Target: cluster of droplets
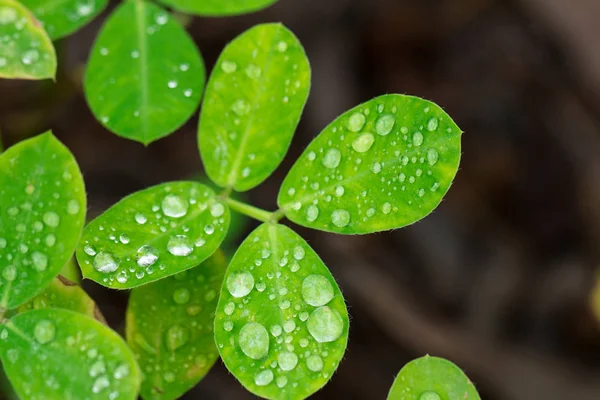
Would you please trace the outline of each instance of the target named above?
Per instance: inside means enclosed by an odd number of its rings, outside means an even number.
[[[98,235],[108,235],[109,246],[98,244],[102,242],[100,236],[96,236],[93,240],[87,240],[83,248],[84,253],[91,258],[84,261],[87,266],[91,264],[97,272],[107,275],[102,280],[109,285],[113,285],[115,279],[120,284],[126,284],[129,280],[134,278],[140,280],[147,276],[166,269],[166,264],[161,261],[165,257],[165,253],[176,258],[194,257],[195,250],[203,247],[208,239],[216,232],[223,232],[225,208],[222,203],[209,201],[205,198],[198,200],[197,193],[193,190],[188,201],[183,195],[171,193],[164,196],[159,204],[152,206],[151,212],[137,211],[130,213],[133,222],[140,226],[144,226],[155,233],[170,236],[165,246],[160,248],[155,244],[151,242],[132,249],[129,235],[112,227],[106,228],[102,225],[97,226]],[[202,213],[209,211],[212,221],[203,226],[201,232],[193,233],[192,229],[180,221],[190,213],[197,210]],[[118,254],[129,254],[120,258]],[[133,251],[136,255],[129,255]]]
[[[0,210],[0,215],[8,221],[10,226],[14,226],[16,233],[12,241],[0,236],[0,263],[3,267],[0,273],[0,286],[15,281],[20,277],[24,278],[31,273],[42,273],[48,269],[51,264],[51,254],[57,242],[56,232],[64,222],[63,218],[70,218],[79,215],[82,210],[79,201],[73,198],[64,198],[59,189],[64,184],[72,181],[72,174],[66,169],[62,176],[62,180],[58,179],[54,184],[58,190],[42,200],[41,189],[32,183],[26,183],[16,203]],[[18,285],[11,289],[15,293],[20,293]],[[44,196],[46,192],[47,188],[44,188]],[[0,194],[4,193],[0,189]]]
[[[253,383],[258,386],[276,385],[279,389],[285,389],[290,378],[288,373],[299,368],[306,369],[308,373],[313,373],[328,378],[332,368],[339,360],[328,360],[331,348],[326,344],[337,341],[343,334],[344,324],[342,317],[334,307],[329,305],[335,295],[334,287],[329,278],[315,271],[313,264],[318,261],[306,256],[305,247],[300,243],[291,250],[284,250],[279,256],[272,253],[267,241],[259,253],[260,257],[255,260],[245,269],[234,270],[226,277],[225,286],[231,297],[230,301],[225,301],[223,308],[224,317],[217,320],[217,324],[221,324],[223,330],[233,335],[231,343],[237,343],[242,353],[249,358],[249,363],[260,370],[252,376]],[[282,318],[282,323],[268,326],[257,319],[247,305],[253,300],[265,305],[262,299],[277,308]],[[291,387],[297,387],[298,382],[291,382]],[[255,241],[256,246],[260,248],[261,242]],[[240,373],[245,372],[245,367],[240,367]],[[301,285],[292,284],[300,280]],[[274,270],[269,266],[275,266]]]
[[[408,123],[396,105],[387,105],[380,103],[374,111],[368,105],[352,112],[327,128],[331,134],[318,150],[313,148],[303,155],[307,173],[296,186],[286,188],[287,202],[286,208],[296,211],[308,222],[320,221],[343,229],[355,221],[359,223],[375,217],[382,221],[407,206],[421,208],[428,202],[428,192],[435,198],[440,187],[437,171],[440,154],[446,150],[445,145],[440,145],[438,139],[442,119],[427,106],[422,111],[424,124]],[[346,205],[352,203],[352,207],[331,207],[338,203]],[[447,133],[452,133],[452,129],[448,126]]]

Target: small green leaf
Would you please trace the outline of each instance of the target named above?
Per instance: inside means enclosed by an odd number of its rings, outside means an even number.
[[[289,172],[279,192],[278,203],[290,220],[310,228],[345,234],[363,234],[403,227],[421,219],[435,209],[448,190],[457,172],[461,154],[460,145],[461,131],[448,115],[435,104],[416,97],[392,94],[379,97],[358,106],[340,116],[312,141]]]
[[[213,323],[216,306],[227,263],[222,252],[217,251],[213,256],[195,268],[180,273],[168,278],[133,290],[130,297],[127,313],[126,335],[127,341],[134,353],[142,370],[146,371],[142,383],[141,394],[144,399],[165,400],[178,398],[201,380],[210,369],[218,357],[213,335]]]
[[[105,286],[118,289],[128,289],[161,279],[196,266],[209,257],[220,245],[226,235],[230,219],[229,208],[221,202],[210,188],[195,182],[173,182],[155,186],[135,193],[123,199],[94,220],[85,229],[77,250],[77,259],[85,277]]]
[[[113,13],[105,23],[93,47],[85,76],[85,94],[91,110],[103,125],[118,135],[144,144],[148,144],[171,133],[188,120],[199,104],[205,79],[205,68],[199,52],[191,38],[175,19],[164,10],[147,1],[125,1]]]
[[[44,399],[48,400],[77,399],[109,399],[117,400],[136,399],[140,384],[140,372],[132,354],[126,344],[114,331],[93,319],[75,312],[57,309],[41,309],[16,315],[0,328],[0,355],[5,371],[18,395],[23,399]]]
[[[404,366],[396,378],[388,395],[388,400],[481,400],[474,386],[464,373],[455,365],[449,361],[441,358],[426,356],[410,362]]]
[[[228,16],[237,15],[254,12],[274,4],[277,0],[160,0],[160,2],[179,11],[192,14],[208,16]]]
[[[260,226],[244,241],[236,253],[227,270],[215,317],[215,338],[221,357],[229,370],[251,393],[270,399],[303,399],[320,389],[331,377],[338,365],[346,349],[349,321],[343,297],[333,277],[318,256],[302,238],[285,226],[267,223]]]
[[[96,319],[105,324],[107,323],[96,304],[82,288],[73,282],[59,275],[58,277],[54,279],[48,287],[41,293],[28,302],[18,307],[17,312],[21,313],[36,309],[45,309],[54,308],[70,310]]]
[[[0,308],[15,308],[35,296],[56,277],[71,256],[80,237],[85,218],[86,208],[85,188],[78,165],[70,151],[49,132],[30,139],[13,146],[0,156],[0,250]]]
[[[55,1],[43,0],[22,0],[23,4],[30,9],[45,29],[52,40],[58,39],[73,33],[87,24],[106,8],[108,0],[59,0]]]
[[[220,187],[231,187],[238,191],[246,191],[256,186],[266,179],[279,165],[286,153],[306,102],[310,85],[310,67],[303,49],[297,38],[281,24],[264,24],[252,28],[238,37],[226,47],[219,58],[208,83],[201,113],[198,134],[199,146],[206,173]]]
[[[0,0],[0,38],[5,38],[1,48],[0,57],[0,78],[28,79],[32,80],[54,78],[56,74],[57,63],[55,50],[49,37],[30,11],[15,0]]]

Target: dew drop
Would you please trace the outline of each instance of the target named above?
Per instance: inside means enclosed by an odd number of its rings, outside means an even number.
[[[120,235],[119,240],[122,244],[128,244],[130,241],[130,237],[126,234],[124,233]]]
[[[75,200],[70,200],[67,205],[67,213],[71,215],[74,215],[78,213],[80,209],[80,207],[79,203]]]
[[[327,168],[332,169],[336,168],[340,163],[341,159],[341,152],[337,149],[329,149],[325,154],[323,157],[322,161],[323,165]]]
[[[96,254],[93,263],[94,268],[99,272],[104,273],[110,273],[115,271],[118,269],[120,261],[117,257],[112,254],[108,252],[101,251]]]
[[[211,205],[210,211],[212,216],[216,218],[221,216],[224,214],[225,210],[223,204],[219,203],[213,203],[215,204]]]
[[[285,52],[288,48],[288,44],[284,41],[280,41],[277,45],[277,50],[280,52]]]
[[[45,224],[50,227],[55,228],[60,224],[60,218],[59,216],[56,212],[50,211],[44,213],[42,219]]]
[[[378,134],[382,136],[388,135],[392,130],[394,126],[395,122],[395,117],[390,114],[384,114],[378,118],[375,125],[375,129]]]
[[[252,79],[256,79],[260,78],[262,72],[260,67],[257,66],[253,64],[249,64],[245,70],[247,76],[251,78]]]
[[[281,352],[278,356],[278,363],[280,367],[283,371],[289,371],[293,370],[296,366],[298,362],[298,358],[296,354],[292,352]]]
[[[273,372],[269,369],[267,369],[260,372],[255,375],[254,381],[257,386],[265,386],[269,384],[273,381],[274,377],[274,376]]]
[[[232,73],[236,71],[237,69],[237,65],[235,62],[224,60],[221,64],[221,69],[226,73]]]
[[[190,241],[186,236],[182,235],[176,235],[170,239],[167,245],[167,248],[170,253],[175,256],[188,256],[193,251],[193,247]]]
[[[389,214],[391,211],[392,207],[390,203],[388,202],[387,202],[382,205],[382,212],[385,214]]]
[[[312,337],[319,343],[331,342],[337,339],[342,335],[344,324],[341,315],[336,311],[327,306],[323,306],[316,309],[309,317],[307,321],[307,328]]]
[[[269,336],[265,327],[257,322],[251,322],[244,325],[240,331],[238,342],[242,351],[250,358],[258,360],[267,356],[269,348]]]
[[[48,257],[44,254],[40,252],[37,251],[32,253],[32,262],[35,269],[40,272],[45,271],[48,265]]]
[[[303,259],[305,256],[305,252],[304,248],[300,246],[296,246],[294,249],[293,254],[294,258],[299,261]]]
[[[148,245],[144,245],[138,249],[136,256],[137,264],[141,267],[147,267],[152,265],[158,260],[159,256],[159,251],[152,246]]]
[[[120,364],[115,370],[113,374],[113,377],[118,380],[122,379],[128,376],[130,372],[130,367],[126,364]]]
[[[110,382],[106,376],[99,376],[94,382],[92,388],[92,392],[96,394],[99,393],[110,385]]]
[[[54,323],[50,320],[45,319],[40,321],[35,325],[34,332],[34,336],[37,342],[41,344],[45,344],[50,342],[54,340],[56,333],[56,327]]]
[[[141,225],[145,224],[147,221],[147,220],[146,216],[140,213],[137,213],[134,218],[137,223]]]
[[[362,129],[364,125],[366,120],[364,115],[363,114],[359,112],[354,112],[349,118],[347,122],[347,127],[350,131],[354,132],[358,132]]]
[[[356,151],[360,153],[362,153],[366,152],[371,148],[373,144],[375,139],[373,135],[370,133],[363,133],[352,142],[352,148]]]
[[[312,222],[316,220],[319,214],[319,210],[317,206],[315,205],[311,205],[307,208],[306,213],[306,217],[307,221]]]
[[[250,109],[250,105],[244,100],[243,99],[239,99],[232,105],[232,109],[236,115],[237,114],[239,116],[243,116],[249,113]]]
[[[439,122],[437,118],[434,117],[429,120],[427,124],[427,129],[432,132],[436,130],[437,130]]]
[[[286,386],[288,382],[288,381],[287,377],[283,376],[279,376],[276,381],[277,386],[280,388],[282,388]]]
[[[162,211],[166,216],[174,218],[180,218],[186,215],[188,210],[189,205],[187,201],[183,199],[179,196],[174,194],[168,194],[163,200],[161,204]]]
[[[0,249],[2,249],[6,248],[7,244],[7,240],[4,238],[0,238]]]
[[[39,59],[39,52],[34,49],[30,49],[32,50],[28,50],[23,53],[21,59],[22,63],[26,65],[30,65],[38,61]]]
[[[229,302],[224,308],[224,313],[227,315],[232,315],[235,309],[235,305],[233,302]]]
[[[419,400],[441,400],[441,397],[436,393],[431,391],[427,391],[427,392],[422,393],[419,398]]]
[[[323,366],[323,361],[321,357],[317,355],[310,355],[306,360],[306,365],[309,370],[314,372],[318,372],[322,370]]]
[[[189,301],[191,296],[190,293],[189,289],[185,288],[178,288],[173,292],[173,296],[172,297],[175,303],[181,305],[187,304]]]
[[[176,88],[178,86],[178,82],[174,80],[170,80],[167,84],[169,88]]]
[[[434,165],[436,164],[439,158],[439,155],[436,149],[432,148],[427,151],[427,158],[429,165],[433,166]]]
[[[165,337],[165,343],[168,349],[174,351],[179,348],[185,345],[189,340],[189,333],[188,329],[179,325],[172,325],[167,331]]]
[[[317,307],[325,305],[331,301],[334,295],[334,290],[329,280],[325,277],[321,275],[309,275],[303,280],[301,292],[304,300],[309,305]]]
[[[96,249],[92,246],[88,244],[86,244],[83,249],[86,254],[90,256],[95,256],[97,252],[96,253]]]
[[[417,132],[415,133],[414,134],[412,140],[414,146],[420,146],[423,142],[424,138],[422,133],[421,132]]]
[[[341,209],[339,209],[332,212],[331,216],[331,220],[334,225],[338,227],[344,227],[348,225],[350,221],[350,215],[348,211]]]
[[[3,269],[2,274],[3,279],[10,282],[15,280],[17,276],[17,271],[14,265],[8,265]]]
[[[250,293],[254,286],[254,278],[252,274],[246,271],[232,273],[227,279],[227,287],[232,296],[238,298],[244,297]]]

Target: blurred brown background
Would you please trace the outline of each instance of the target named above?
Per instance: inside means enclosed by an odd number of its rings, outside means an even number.
[[[589,305],[600,254],[600,17],[599,0],[282,0],[274,7],[252,15],[225,19],[191,18],[187,27],[202,51],[209,70],[226,42],[257,22],[282,21],[300,37],[313,66],[313,85],[307,108],[284,164],[267,182],[248,194],[253,204],[274,210],[277,190],[287,170],[306,145],[328,122],[350,107],[386,92],[409,93],[433,100],[445,108],[464,131],[462,168],[447,198],[437,210],[422,222],[401,230],[359,237],[345,237],[299,229],[330,267],[345,294],[352,317],[350,345],[336,376],[314,399],[384,399],[397,371],[409,360],[427,353],[450,358],[464,369],[477,386],[483,398],[490,400],[600,399],[600,325]],[[60,66],[57,84],[0,80],[0,125],[6,146],[50,128],[73,150],[85,174],[91,218],[130,192],[164,181],[189,178],[202,171],[196,143],[197,115],[175,134],[146,148],[108,133],[91,116],[82,94],[81,80],[88,51],[106,13],[93,24],[57,44]],[[219,363],[185,399],[246,399],[251,397]],[[113,327],[122,332],[127,294],[84,283]]]

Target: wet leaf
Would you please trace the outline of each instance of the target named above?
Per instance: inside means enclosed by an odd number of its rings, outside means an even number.
[[[96,320],[72,311],[56,309],[39,309],[16,315],[0,328],[0,355],[5,371],[18,395],[23,399],[43,399],[47,400],[72,399],[112,399],[117,400],[136,399],[140,384],[140,373],[133,356],[126,344],[116,333]]]
[[[135,193],[123,199],[94,220],[87,226],[78,247],[76,255],[84,277],[91,279],[102,285],[117,289],[131,288],[161,279],[196,266],[209,257],[220,245],[226,234],[230,219],[229,208],[219,201],[214,192],[210,188],[195,182],[172,182],[155,186]]]
[[[30,11],[15,0],[0,0],[0,38],[11,38],[2,44],[2,49],[0,53],[0,78],[29,79],[55,79],[57,62],[54,48],[49,37]]]
[[[0,156],[0,240],[0,308],[15,308],[35,296],[55,278],[71,256],[80,237],[85,218],[86,208],[85,188],[78,165],[70,151],[49,132],[24,141],[13,146]]]
[[[274,4],[278,0],[204,0],[200,1],[196,0],[160,0],[160,2],[179,11],[192,14],[208,16],[227,16],[236,15],[254,12]]]
[[[198,266],[165,279],[134,289],[131,294],[128,307],[126,333],[127,341],[134,353],[142,370],[146,371],[142,383],[141,394],[144,399],[166,400],[178,398],[198,383],[210,369],[218,357],[213,334],[213,323],[216,306],[227,263],[223,254],[218,250],[213,256]]]
[[[304,226],[325,231],[348,234],[363,234],[403,227],[421,219],[435,209],[450,187],[459,166],[461,131],[448,115],[434,103],[415,97],[393,94],[379,97],[358,106],[340,116],[312,141],[289,172],[279,192],[278,203],[290,220]]]
[[[129,1],[121,4],[107,20],[93,46],[85,76],[85,92],[88,103],[92,111],[102,124],[117,135],[146,144],[150,143],[173,132],[189,119],[199,104],[205,78],[205,69],[199,52],[192,40],[180,24],[164,10],[146,1]]]
[[[388,400],[481,400],[474,386],[464,373],[455,365],[449,361],[435,357],[426,356],[410,362],[404,366],[396,378],[390,391],[388,396]]]
[[[46,309],[53,308],[64,309],[76,312],[98,320],[105,324],[107,323],[96,304],[82,288],[75,283],[60,275],[53,280],[49,286],[44,289],[41,293],[26,303],[17,308],[17,312],[21,313],[37,309]]]
[[[22,0],[22,4],[29,8],[45,29],[51,39],[55,40],[73,33],[87,24],[106,8],[108,0],[65,0],[59,1],[37,0]]]
[[[279,165],[286,153],[306,102],[310,84],[310,67],[302,46],[294,35],[281,24],[265,24],[251,28],[229,44],[219,58],[209,80],[202,108],[198,134],[199,146],[206,173],[220,187],[231,187],[238,191],[246,191],[263,182]]]
[[[268,399],[302,399],[319,390],[331,377],[343,356],[347,343],[349,320],[343,297],[332,275],[317,255],[301,237],[283,225],[262,224],[241,245],[227,269],[215,319],[215,340],[221,356],[229,371],[252,393]]]

